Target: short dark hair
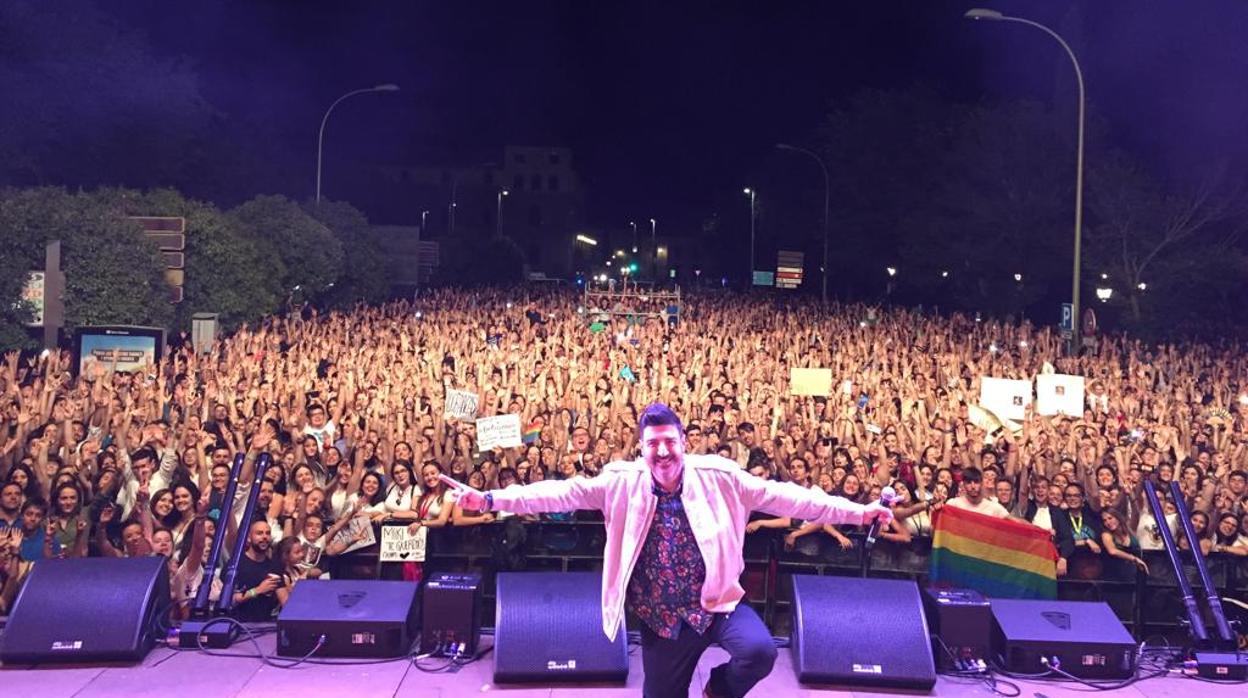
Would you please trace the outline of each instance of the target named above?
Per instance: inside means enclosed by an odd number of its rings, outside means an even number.
[[[648,427],[674,425],[683,435],[683,426],[679,417],[665,404],[656,402],[649,405],[643,410],[638,422],[638,429],[641,433]]]
[[[963,483],[971,483],[982,482],[982,472],[977,468],[971,467],[963,470],[961,474],[961,479]]]

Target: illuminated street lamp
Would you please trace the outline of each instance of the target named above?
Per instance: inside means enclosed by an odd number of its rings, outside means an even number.
[[[984,8],[973,8],[964,13],[965,18],[973,20],[1012,22],[1026,25],[1041,30],[1060,44],[1072,62],[1078,87],[1078,116],[1077,131],[1073,268],[1072,291],[1072,317],[1080,318],[1081,239],[1082,225],[1083,171],[1084,148],[1085,94],[1083,75],[1075,53],[1063,38],[1047,26],[1031,20],[1006,15],[998,11]],[[1070,350],[1075,351],[1073,342]]]
[[[1101,302],[1107,302],[1113,296],[1113,289],[1106,287],[1098,287],[1096,290],[1096,295]]]

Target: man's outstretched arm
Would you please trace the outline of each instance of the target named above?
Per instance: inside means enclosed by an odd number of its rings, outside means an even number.
[[[859,525],[868,524],[879,518],[885,526],[893,517],[892,511],[879,503],[859,504],[838,496],[829,495],[815,488],[805,488],[793,483],[784,483],[765,480],[746,473],[736,474],[742,499],[749,509],[768,513],[779,516],[787,516],[817,523],[838,525],[842,524]]]
[[[547,512],[568,512],[580,509],[602,510],[604,506],[606,481],[602,477],[590,478],[579,477],[566,480],[551,480],[525,485],[514,485],[505,489],[482,492],[443,475],[441,479],[459,495],[458,501],[463,508],[480,511],[506,511],[518,514],[535,514]]]

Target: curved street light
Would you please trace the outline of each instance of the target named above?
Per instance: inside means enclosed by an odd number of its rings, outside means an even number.
[[[374,92],[392,92],[401,89],[395,84],[387,83],[377,85],[373,87],[354,90],[344,94],[334,101],[326,111],[321,122],[318,134],[317,159],[315,202],[319,204],[321,197],[322,167],[323,137],[326,124],[330,114],[337,105],[344,100],[355,95]]]
[[[1076,162],[1076,177],[1072,295],[1072,317],[1080,318],[1081,239],[1083,180],[1084,131],[1085,113],[1085,90],[1082,72],[1075,53],[1063,38],[1045,25],[1023,18],[1006,15],[998,11],[984,8],[972,8],[963,15],[966,19],[977,20],[1015,22],[1039,29],[1051,37],[1060,44],[1072,62],[1077,82],[1079,99],[1078,111]],[[1076,346],[1072,341],[1071,350],[1073,354]]]

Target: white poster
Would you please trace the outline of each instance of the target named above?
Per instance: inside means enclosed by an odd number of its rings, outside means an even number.
[[[1032,402],[1032,384],[1030,380],[1018,380],[987,377],[983,377],[981,381],[980,406],[992,412],[999,417],[1010,420],[1023,421],[1025,414],[1025,408]]]
[[[474,393],[448,388],[445,403],[444,417],[465,420],[476,418],[479,402],[479,396]]]
[[[790,368],[790,394],[800,396],[827,396],[831,394],[833,377],[831,369],[823,368]]]
[[[413,534],[407,525],[400,526],[382,526],[381,531],[381,545],[379,558],[381,562],[421,562],[425,561],[428,529],[422,525]]]
[[[376,540],[371,521],[367,514],[358,514],[332,539],[334,543],[348,546],[341,552],[346,553],[375,544]]]
[[[498,447],[506,448],[513,447],[520,447],[522,443],[520,420],[519,414],[508,414],[498,416],[476,419],[478,450],[482,452]]]
[[[1036,377],[1036,393],[1037,413],[1044,416],[1063,415],[1082,417],[1083,412],[1085,380],[1083,376],[1052,373],[1054,374],[1041,374]]]

